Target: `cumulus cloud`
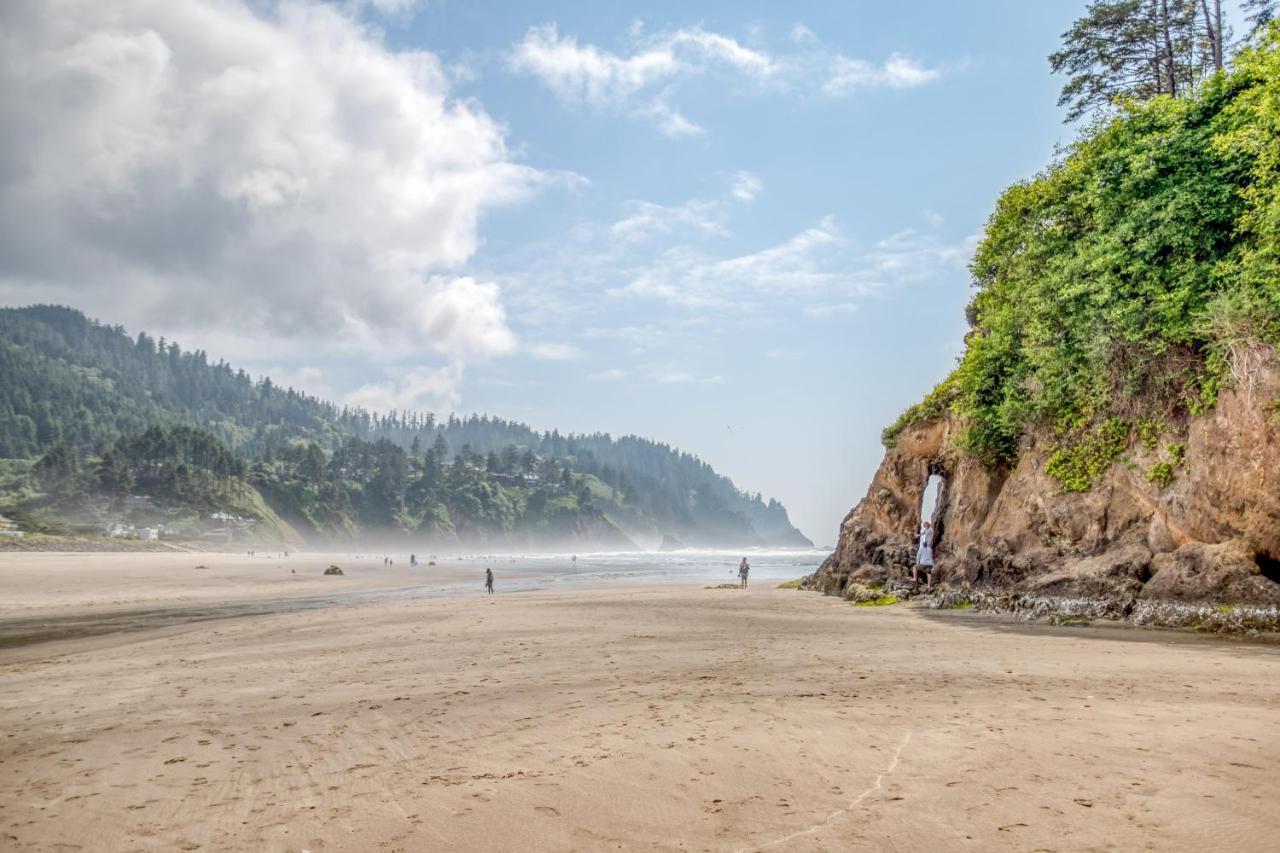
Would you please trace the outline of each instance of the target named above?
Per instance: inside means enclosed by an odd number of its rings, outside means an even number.
[[[647,34],[639,21],[629,28],[629,48],[619,53],[579,41],[572,35],[561,35],[555,23],[532,27],[508,53],[507,64],[511,71],[533,76],[563,102],[604,110],[614,110],[651,121],[661,134],[673,138],[705,135],[706,129],[674,106],[679,81],[693,76],[717,74],[746,90],[815,92],[838,98],[864,88],[910,89],[940,78],[942,71],[924,66],[898,52],[881,63],[848,57],[825,46],[809,28],[797,22],[790,31],[793,52],[778,54],[745,44],[730,36],[696,27]]]
[[[477,225],[487,209],[520,201],[552,178],[511,158],[502,128],[476,104],[451,98],[446,72],[430,52],[391,50],[344,6],[282,0],[277,3],[230,0],[12,0],[0,6],[0,177],[0,300],[67,302],[113,321],[185,335],[184,341],[235,346],[228,357],[270,357],[271,352],[322,345],[402,359],[445,358],[447,367],[415,367],[411,385],[431,389],[459,377],[464,364],[509,352],[515,345],[497,285],[466,278],[460,270],[477,249]],[[417,394],[405,381],[362,389],[363,399],[402,400]],[[367,0],[382,12],[406,12],[411,0]]]

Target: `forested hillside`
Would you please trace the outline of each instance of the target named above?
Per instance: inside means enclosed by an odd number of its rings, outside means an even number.
[[[315,541],[354,540],[365,534],[526,546],[591,542],[612,547],[655,544],[668,533],[689,545],[808,545],[778,502],[742,492],[698,458],[643,438],[537,432],[523,424],[482,416],[437,420],[433,415],[344,408],[246,374],[199,351],[183,351],[178,344],[98,324],[72,309],[52,305],[0,310],[0,459],[21,460],[8,465],[8,508],[25,518],[37,507],[81,519],[106,517],[133,488],[153,492],[176,515],[187,519],[195,508],[231,511],[251,489],[285,520],[300,536]],[[195,429],[222,452],[191,455],[189,432]],[[222,489],[193,489],[206,473],[223,483]],[[76,494],[86,499],[73,512]]]

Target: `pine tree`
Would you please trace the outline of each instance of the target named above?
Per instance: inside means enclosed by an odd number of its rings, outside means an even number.
[[[1188,94],[1205,75],[1223,67],[1227,32],[1219,0],[1094,0],[1080,19],[1062,37],[1064,46],[1048,58],[1053,72],[1070,76],[1061,93],[1059,105],[1069,108],[1066,121],[1073,121],[1089,113],[1109,109],[1121,98],[1149,99],[1164,94],[1176,96]]]
[[[1252,37],[1268,26],[1271,21],[1275,20],[1280,9],[1280,0],[1243,0],[1241,7],[1245,13],[1247,22],[1250,26],[1248,37]]]

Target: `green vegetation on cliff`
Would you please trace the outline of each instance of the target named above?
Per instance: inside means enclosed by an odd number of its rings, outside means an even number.
[[[1049,430],[1059,443],[1050,460],[1051,472],[1068,488],[1087,488],[1135,436],[1154,443],[1154,436],[1139,424],[1174,423],[1212,406],[1223,383],[1248,380],[1247,367],[1263,349],[1280,344],[1280,25],[1272,25],[1255,46],[1241,51],[1230,70],[1207,77],[1191,94],[1123,104],[1118,116],[1096,122],[1046,172],[1008,189],[999,200],[971,266],[977,292],[967,311],[972,328],[958,369],[884,433],[889,446],[906,426],[952,411],[961,418],[960,446],[992,466],[1012,463],[1030,429]],[[1177,462],[1170,459],[1151,479],[1166,483]]]

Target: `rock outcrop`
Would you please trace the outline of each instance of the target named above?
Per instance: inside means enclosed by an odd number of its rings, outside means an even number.
[[[962,426],[951,413],[904,429],[888,451],[863,500],[845,517],[836,550],[806,584],[830,594],[844,594],[851,585],[891,582],[910,575],[923,490],[931,472],[944,476],[936,517],[938,575],[948,588],[1049,599],[1106,601],[1113,610],[1128,614],[1141,602],[1216,603],[1275,606],[1280,602],[1280,359],[1273,358],[1253,375],[1248,387],[1223,390],[1214,409],[1169,428],[1170,436],[1149,447],[1136,440],[1087,492],[1069,492],[1045,471],[1053,436],[1031,435],[1011,470],[991,470],[956,447],[954,439]],[[1171,479],[1148,477],[1152,467],[1169,458],[1162,446],[1175,439],[1184,449]]]

